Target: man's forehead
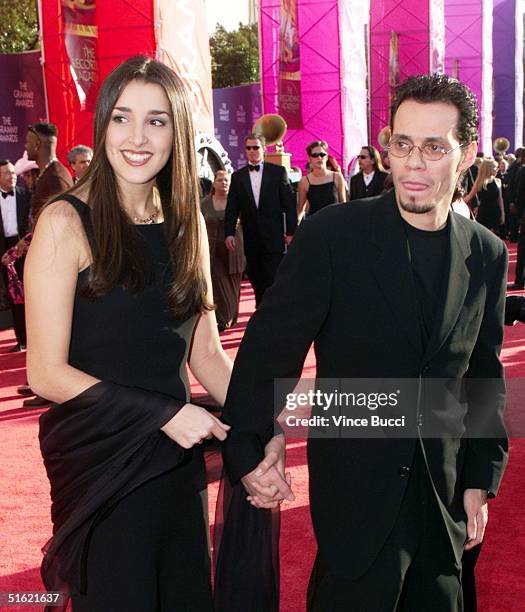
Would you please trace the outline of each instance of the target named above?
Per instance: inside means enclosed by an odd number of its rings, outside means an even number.
[[[401,133],[406,136],[426,139],[441,138],[446,137],[450,135],[455,136],[455,132],[457,127],[459,116],[459,110],[452,104],[441,102],[432,102],[424,103],[409,99],[400,104],[394,117],[393,126],[393,133],[397,134]]]

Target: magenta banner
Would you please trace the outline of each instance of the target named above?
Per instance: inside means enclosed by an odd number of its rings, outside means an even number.
[[[71,67],[71,71],[76,87],[81,106],[81,110],[94,111],[99,85],[99,70],[97,46],[98,35],[96,21],[96,0],[62,0],[65,41],[66,48]]]
[[[302,117],[301,84],[300,51],[297,0],[281,0],[280,11],[280,44],[279,67],[279,85],[278,100],[279,112],[291,129],[302,129],[303,125]]]
[[[0,159],[10,159],[13,163],[21,157],[24,151],[27,126],[32,123],[46,119],[45,99],[42,69],[40,62],[40,51],[31,51],[23,53],[0,55],[0,80],[1,102],[0,125]]]

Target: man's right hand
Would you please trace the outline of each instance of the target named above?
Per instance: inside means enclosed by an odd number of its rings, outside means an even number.
[[[233,236],[229,236],[225,238],[225,245],[227,249],[231,252],[235,251],[236,246],[235,241],[235,237]]]
[[[184,448],[188,449],[213,436],[222,441],[226,439],[230,426],[223,423],[202,407],[187,403],[183,407],[173,418],[160,429],[178,444]]]

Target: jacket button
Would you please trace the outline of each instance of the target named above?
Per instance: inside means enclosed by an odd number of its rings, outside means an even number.
[[[411,468],[409,467],[411,466],[403,465],[405,466],[400,466],[398,470],[398,473],[400,477],[405,478],[409,476]]]

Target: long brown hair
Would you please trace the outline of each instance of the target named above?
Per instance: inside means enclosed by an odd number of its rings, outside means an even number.
[[[106,133],[113,109],[125,87],[134,80],[160,85],[169,99],[173,131],[173,149],[169,159],[156,178],[165,222],[164,226],[173,268],[173,283],[168,294],[168,304],[176,316],[183,318],[212,308],[206,297],[206,284],[200,265],[199,195],[193,125],[190,106],[183,82],[174,72],[163,64],[144,56],[134,56],[115,68],[103,83],[97,101],[94,125],[94,155],[86,175],[74,186],[73,193],[84,185],[89,185],[88,205],[91,209],[93,233],[89,238],[93,261],[85,294],[94,297],[106,294],[118,283],[131,292],[139,292],[145,285],[144,256],[140,236],[124,211],[117,181],[105,151]]]

